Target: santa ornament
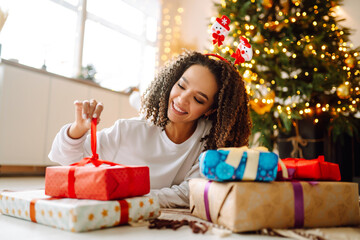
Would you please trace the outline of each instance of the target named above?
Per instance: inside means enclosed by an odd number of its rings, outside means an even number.
[[[253,53],[252,48],[247,39],[243,37],[240,37],[240,42],[237,48],[236,52],[231,55],[232,58],[235,58],[235,60],[234,64],[244,63],[245,61],[249,61],[252,59]]]
[[[230,30],[229,23],[230,25],[230,19],[226,16],[224,15],[220,18],[216,18],[216,20],[214,24],[213,24],[211,28],[213,40],[213,44],[216,45],[217,43],[219,47],[220,46],[222,45],[225,38],[228,34]]]

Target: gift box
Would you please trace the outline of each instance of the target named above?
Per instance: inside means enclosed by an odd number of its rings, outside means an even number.
[[[356,225],[360,223],[359,206],[358,199],[359,195],[357,183],[337,182],[270,182],[266,183],[254,182],[229,182],[223,183],[210,181],[205,179],[191,179],[189,183],[190,191],[190,209],[193,215],[198,217],[226,227],[235,232],[242,232],[259,230],[265,228],[302,228]]]
[[[150,193],[150,187],[149,168],[146,166],[127,166],[99,159],[96,150],[96,119],[92,119],[91,132],[91,145],[93,156],[88,158],[84,158],[80,162],[67,166],[63,166],[47,167],[45,177],[45,194],[50,196],[57,197],[85,199],[105,200],[118,199],[127,197],[140,196]]]
[[[30,191],[8,192],[0,192],[0,212],[3,214],[50,226],[64,230],[75,232],[80,232],[115,226],[137,221],[155,218],[159,215],[159,204],[157,198],[148,196],[129,198],[119,200],[107,201],[89,200],[65,198],[61,199],[55,198],[45,195],[44,190],[32,190]]]
[[[225,148],[217,150],[208,150],[204,152],[199,156],[200,166],[200,173],[208,179],[218,181],[240,180],[261,181],[272,181],[276,179],[278,164],[278,157],[276,154],[263,149],[249,149],[245,146],[240,148]]]
[[[282,160],[287,169],[290,180],[291,179],[315,180],[329,180],[340,181],[341,177],[339,168],[338,164],[327,162],[324,161],[324,156],[320,156],[316,159],[308,160],[300,158],[287,158]],[[279,174],[278,172],[278,179],[282,179],[281,172],[281,166],[278,167]]]

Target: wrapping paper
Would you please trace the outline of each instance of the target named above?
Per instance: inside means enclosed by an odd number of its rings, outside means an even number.
[[[156,218],[159,214],[159,204],[157,198],[147,196],[131,198],[115,201],[108,201],[86,200],[64,198],[62,199],[52,198],[44,194],[44,190],[31,190],[33,191],[5,192],[0,193],[0,213],[50,226],[64,230],[75,232],[80,232],[115,226],[132,222],[136,222],[142,220]]]
[[[80,161],[69,166],[47,167],[45,178],[45,194],[55,197],[63,197],[83,199],[108,200],[144,195],[150,192],[150,185],[149,168],[146,166],[127,166],[104,160],[100,160],[96,151],[96,129],[97,119],[93,117],[91,124],[91,146],[93,157],[84,158]]]
[[[200,164],[200,173],[208,179],[218,181],[240,180],[259,181],[274,181],[277,175],[278,165],[278,157],[275,153],[264,151],[259,151],[243,147],[241,148],[227,148],[216,150],[208,150],[204,152],[199,156]]]
[[[308,160],[300,158],[286,158],[282,160],[286,167],[288,171],[290,179],[309,180],[327,180],[340,181],[341,177],[339,168],[338,164],[327,162],[324,160],[324,156],[320,156],[316,159]],[[281,165],[278,168],[278,175],[277,179],[281,179]]]
[[[259,230],[265,228],[295,228],[328,227],[356,225],[360,223],[360,218],[358,198],[359,195],[357,183],[336,182],[321,182],[312,184],[308,182],[272,182],[268,183],[250,182],[230,182],[226,183],[212,182],[205,179],[191,179],[189,183],[190,191],[190,209],[193,215],[198,217],[226,227],[234,232],[242,232]],[[296,195],[294,189],[295,184],[302,190],[301,193]]]
[[[62,197],[84,199],[107,200],[144,195],[149,193],[150,191],[149,168],[140,166],[102,166],[98,167],[92,166],[77,167],[73,166],[60,166],[56,167],[46,167],[45,186],[45,194],[54,197]]]

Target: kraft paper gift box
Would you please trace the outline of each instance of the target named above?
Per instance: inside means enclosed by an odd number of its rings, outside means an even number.
[[[278,157],[275,153],[269,152],[264,148],[249,149],[246,147],[241,147],[239,148],[224,148],[216,150],[208,150],[202,153],[199,157],[201,174],[208,179],[218,181],[232,181],[236,180],[259,181],[272,181],[276,179],[278,168]]]
[[[159,215],[159,204],[157,198],[147,196],[130,198],[119,200],[107,201],[89,200],[65,198],[61,199],[53,198],[44,194],[44,190],[30,190],[32,191],[4,192],[0,192],[0,213],[57,228],[74,232],[80,232],[115,226],[137,221],[155,218]]]
[[[98,159],[98,155],[96,152],[96,119],[92,119],[91,128],[91,147],[93,155],[92,157],[82,159],[80,162],[67,166],[46,167],[45,184],[45,194],[54,197],[60,197],[84,199],[107,200],[144,195],[150,193],[150,187],[149,168],[146,166],[127,166],[103,160]]]
[[[357,183],[335,182],[321,182],[317,183],[301,182],[271,182],[267,183],[251,182],[230,182],[224,183],[214,182],[204,179],[191,179],[189,183],[190,191],[190,209],[193,215],[198,217],[226,227],[234,232],[242,232],[259,230],[265,228],[301,228],[324,227],[345,226],[356,225],[360,223],[359,203],[358,200],[359,196]]]

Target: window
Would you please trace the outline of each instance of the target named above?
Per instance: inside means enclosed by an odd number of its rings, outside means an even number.
[[[0,1],[0,7],[8,9],[9,15],[0,36],[0,42],[2,46],[2,59],[16,59],[20,63],[40,69],[45,64],[47,71],[70,77],[77,77],[80,73],[81,66],[92,64],[97,72],[94,80],[104,87],[117,91],[121,91],[131,86],[146,85],[153,79],[155,70],[155,63],[157,51],[157,31],[160,14],[160,5],[159,0],[44,0],[12,0]],[[86,15],[81,11],[86,8]]]

